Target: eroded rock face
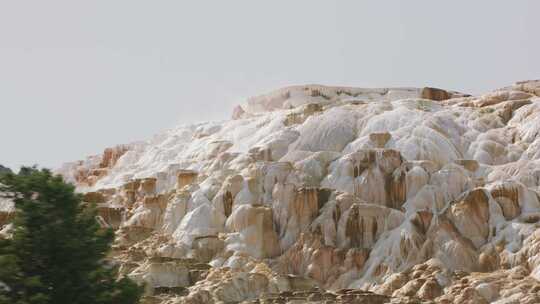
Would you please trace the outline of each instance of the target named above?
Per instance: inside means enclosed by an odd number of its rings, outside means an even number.
[[[85,202],[98,204],[100,224],[116,230],[117,236],[112,257],[121,263],[121,273],[147,284],[146,303],[224,303],[235,302],[270,303],[491,303],[539,303],[540,288],[540,81],[527,81],[478,96],[474,96],[433,88],[364,89],[343,87],[307,86],[288,87],[272,93],[252,98],[234,110],[234,120],[176,127],[148,142],[108,149],[102,155],[62,167],[59,171],[85,193]],[[9,223],[9,204],[0,204],[0,226]]]
[[[455,202],[451,203],[444,214],[444,216],[450,220],[454,227],[458,230],[461,235],[469,240],[478,248],[485,244],[489,235],[490,230],[489,223],[489,198],[483,189],[475,189],[466,193]]]
[[[251,256],[258,258],[265,258],[274,257],[280,254],[280,248],[277,234],[274,230],[272,218],[272,209],[264,206],[243,205],[235,209],[228,219],[226,225],[229,231],[238,233],[238,237],[242,240],[231,240],[228,245],[235,250],[248,253]]]
[[[119,145],[114,147],[105,149],[103,154],[90,157],[86,160],[77,162],[64,164],[61,170],[64,172],[64,176],[66,180],[73,182],[80,186],[92,186],[101,178],[107,175],[111,169],[115,166],[119,159],[127,152],[134,147],[129,145]]]
[[[191,184],[195,182],[198,175],[197,172],[190,170],[180,170],[177,174],[177,183],[176,188],[178,189],[182,189],[182,188]]]

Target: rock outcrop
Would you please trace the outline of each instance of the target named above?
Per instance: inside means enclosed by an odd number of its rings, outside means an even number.
[[[234,109],[233,120],[179,126],[163,133],[149,141],[105,150],[103,155],[63,166],[58,171],[85,193],[85,201],[98,204],[100,224],[116,230],[117,236],[112,256],[121,266],[121,273],[147,285],[147,303],[441,303],[540,303],[540,81],[527,81],[478,96],[432,88],[367,89],[313,85],[289,87],[251,99]],[[10,204],[0,202],[0,224],[9,222]]]

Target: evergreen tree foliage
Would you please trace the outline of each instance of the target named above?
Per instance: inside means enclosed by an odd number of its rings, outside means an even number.
[[[11,169],[0,164],[0,175],[10,173],[12,172]]]
[[[21,169],[18,174],[9,173],[0,175],[0,192],[5,196],[10,196],[15,202],[16,211],[13,223],[13,238],[0,240],[0,304],[8,303],[19,304],[128,304],[137,303],[142,294],[142,288],[126,278],[117,281],[115,268],[108,264],[105,259],[114,236],[112,229],[102,229],[96,220],[96,208],[82,204],[81,196],[75,193],[73,186],[64,182],[62,177],[53,175],[50,171],[45,169],[39,170],[34,167]]]

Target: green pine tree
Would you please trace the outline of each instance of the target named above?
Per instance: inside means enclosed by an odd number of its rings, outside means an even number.
[[[113,230],[101,228],[96,220],[96,210],[91,206],[82,204],[81,196],[75,193],[73,186],[64,182],[61,176],[53,176],[48,169],[22,168],[18,174],[9,173],[0,176],[0,192],[13,198],[16,208],[13,237],[9,239],[0,240],[0,304],[8,303],[19,304],[131,304],[139,302],[143,289],[127,278],[117,280],[115,268],[108,264],[105,259],[114,236]]]

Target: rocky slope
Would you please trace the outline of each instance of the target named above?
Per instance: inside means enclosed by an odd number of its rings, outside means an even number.
[[[302,303],[306,301],[324,303],[540,303],[540,97],[540,81],[527,81],[477,96],[430,88],[367,89],[311,85],[290,87],[250,99],[233,110],[233,120],[180,126],[157,135],[149,141],[114,147],[83,161],[66,164],[58,171],[85,193],[85,201],[98,203],[101,224],[117,229],[117,237],[113,254],[122,274],[147,284],[146,303]]]

